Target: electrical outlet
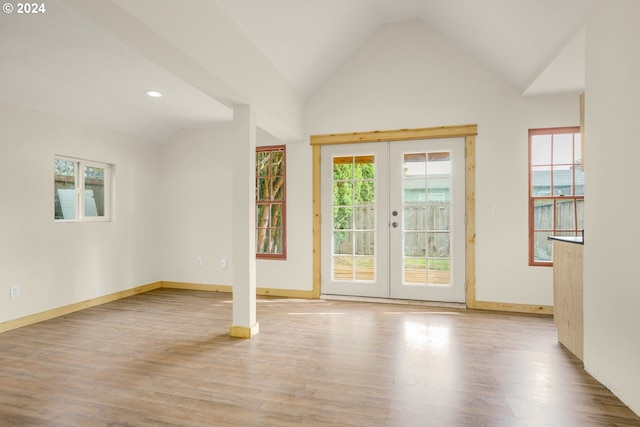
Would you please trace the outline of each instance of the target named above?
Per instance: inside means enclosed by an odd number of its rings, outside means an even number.
[[[18,285],[11,285],[10,288],[10,298],[16,298],[20,296],[20,286]]]
[[[222,269],[226,269],[227,267],[227,260],[225,259],[221,259],[220,262],[220,266]]]
[[[197,258],[196,261],[196,267],[202,267],[203,263],[203,262],[202,258]]]

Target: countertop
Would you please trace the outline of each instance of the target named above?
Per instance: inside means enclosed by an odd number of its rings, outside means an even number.
[[[580,244],[584,244],[584,235],[580,236],[549,236],[549,239],[552,240],[560,241],[570,243]]]

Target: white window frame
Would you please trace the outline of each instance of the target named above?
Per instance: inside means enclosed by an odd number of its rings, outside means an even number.
[[[112,182],[114,165],[107,163],[76,158],[67,156],[55,155],[53,160],[60,160],[74,162],[75,178],[75,217],[72,219],[56,219],[54,215],[54,222],[110,222],[112,217]],[[85,216],[85,199],[84,195],[85,189],[85,180],[84,167],[94,167],[104,169],[104,209],[103,216]],[[55,170],[54,172],[54,182],[55,180]]]

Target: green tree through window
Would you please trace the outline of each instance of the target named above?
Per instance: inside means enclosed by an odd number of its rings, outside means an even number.
[[[373,156],[346,156],[333,158],[333,271],[334,277],[340,277],[350,280],[372,280],[374,272],[375,232],[374,220],[375,216],[375,166]],[[359,275],[358,272],[367,272]]]

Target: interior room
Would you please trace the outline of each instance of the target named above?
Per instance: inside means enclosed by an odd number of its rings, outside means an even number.
[[[48,335],[65,316],[157,295],[168,303],[174,298],[210,295],[214,300],[211,320],[238,342],[254,342],[278,323],[277,310],[261,319],[261,304],[270,300],[338,304],[356,311],[359,303],[450,310],[510,319],[533,318],[554,322],[554,263],[532,263],[531,130],[576,128],[575,163],[584,172],[583,209],[572,232],[582,235],[581,349],[579,368],[623,402],[630,411],[639,415],[640,292],[635,275],[637,229],[634,212],[640,201],[629,183],[640,148],[625,128],[640,114],[639,2],[632,0],[542,0],[538,1],[466,0],[198,0],[187,3],[173,0],[50,0],[28,4],[8,0],[0,17],[0,148],[3,154],[0,194],[0,361],[10,356],[9,334],[39,326]],[[423,188],[425,207],[445,203],[451,211],[451,240],[425,255],[408,255],[408,232],[398,241],[394,194],[422,198],[407,182],[393,182],[395,148],[403,150],[405,179],[422,154],[440,167],[462,168],[449,174],[463,180],[442,190],[442,171]],[[387,227],[357,252],[358,230],[350,234],[330,221],[336,206],[336,174],[348,160],[353,171],[365,171],[367,162],[390,157],[375,165],[376,179],[353,178],[354,186],[376,182],[375,219]],[[409,266],[422,265],[428,275],[445,268],[447,280],[458,282],[457,295],[394,293],[395,271],[403,271],[406,279]],[[287,195],[262,205],[261,183],[283,180]],[[262,180],[259,159],[285,158],[286,170]],[[341,293],[338,261],[351,265],[355,286]],[[262,225],[261,205],[269,207],[269,226]],[[375,259],[375,274],[363,273]],[[354,212],[365,203],[354,196]],[[375,281],[379,289],[360,292]],[[614,211],[615,201],[628,208]]]

